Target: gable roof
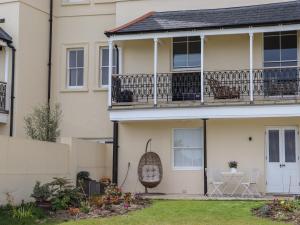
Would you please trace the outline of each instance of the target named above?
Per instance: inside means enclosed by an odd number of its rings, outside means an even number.
[[[298,0],[297,1],[293,1],[277,3],[228,8],[193,10],[172,11],[160,12],[151,12],[130,22],[112,30],[105,32],[108,37],[115,34],[119,35],[124,34],[159,32],[181,30],[185,30],[223,28],[235,27],[268,25],[297,23],[300,22],[300,1]]]
[[[9,35],[0,27],[0,40],[7,42],[7,43],[11,43],[12,41],[12,37]]]

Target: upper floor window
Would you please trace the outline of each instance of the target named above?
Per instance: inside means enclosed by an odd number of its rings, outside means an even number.
[[[173,164],[175,169],[199,169],[202,167],[203,155],[203,134],[201,128],[193,128],[189,129],[186,128],[182,129],[174,129],[173,134]]]
[[[109,51],[108,47],[100,47],[100,63],[99,80],[100,86],[104,87],[108,85],[109,71]],[[119,51],[119,54],[115,48],[114,47],[113,54],[113,63],[112,67],[113,69],[113,74],[117,74],[119,72],[117,69],[118,59],[118,54],[120,57],[120,53]],[[120,49],[118,50],[120,51]],[[120,58],[119,56],[119,60]]]
[[[67,71],[67,77],[68,87],[73,87],[71,88],[79,87],[83,87],[84,83],[84,48],[79,48],[77,49],[68,49],[67,53],[68,55],[67,66],[68,64]]]
[[[265,33],[264,36],[264,66],[267,67],[280,67],[293,66],[297,66],[297,32],[295,31],[289,31],[287,32],[279,32]]]
[[[196,36],[198,37],[183,37],[173,38],[173,69],[196,68],[201,66],[201,41],[200,37]]]

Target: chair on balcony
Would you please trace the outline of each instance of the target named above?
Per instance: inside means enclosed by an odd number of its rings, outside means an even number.
[[[151,139],[149,139],[146,145],[146,149],[145,152],[141,158],[138,167],[138,174],[139,180],[141,183],[145,188],[145,193],[148,193],[148,188],[153,188],[159,185],[162,179],[163,172],[162,168],[162,164],[160,158],[157,153],[149,151],[148,150],[148,146],[151,141]]]
[[[226,86],[221,84],[221,82],[216,80],[212,78],[209,78],[207,82],[211,89],[214,95],[214,98],[217,99],[238,99],[240,98],[240,94],[239,90],[236,89],[236,87],[232,87]]]
[[[120,103],[134,102],[133,101],[133,92],[130,90],[126,90],[126,89],[122,91],[122,82],[120,78],[118,77],[113,77],[112,80],[112,98],[115,102]]]

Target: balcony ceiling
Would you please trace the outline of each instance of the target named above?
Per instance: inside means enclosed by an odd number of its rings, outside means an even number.
[[[289,1],[291,2],[286,2],[267,4],[249,6],[217,9],[192,10],[157,12],[150,12],[139,18],[112,30],[106,32],[106,36],[116,35],[140,33],[165,32],[168,31],[191,30],[198,30],[222,28],[234,28],[252,26],[279,25],[280,24],[295,24],[300,22],[300,1]]]

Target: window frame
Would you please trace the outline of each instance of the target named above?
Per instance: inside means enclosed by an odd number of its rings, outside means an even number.
[[[97,86],[98,88],[107,89],[109,85],[103,85],[102,82],[102,68],[104,67],[109,68],[109,64],[108,66],[102,66],[103,50],[104,49],[110,50],[108,46],[103,46],[99,45],[97,49],[98,53],[98,58],[97,75]],[[119,65],[118,70],[119,74],[122,74],[122,48],[120,47],[118,47],[119,52],[118,59]],[[115,48],[113,48],[113,53],[115,50]],[[117,63],[116,65],[112,67],[117,67]]]
[[[203,135],[203,127],[196,127],[194,128],[173,128],[172,131],[172,142],[171,146],[172,146],[171,152],[172,168],[174,171],[199,171],[203,170],[204,156],[204,146],[203,144],[204,140],[202,140],[202,146],[199,148],[201,152],[201,166],[198,167],[194,166],[189,166],[181,167],[175,166],[175,148],[179,149],[184,147],[174,147],[175,135],[174,137],[175,131],[176,130],[201,130]],[[198,147],[190,147],[187,149],[198,149]]]
[[[199,41],[200,47],[200,56],[199,60],[200,62],[200,66],[190,67],[192,66],[182,67],[176,67],[175,69],[174,65],[174,38],[172,38],[171,43],[171,70],[176,72],[177,71],[197,71],[201,70],[201,37]],[[191,37],[196,37],[194,36],[183,36],[183,38],[187,38],[186,45],[187,43],[187,57],[189,53],[189,49],[188,46],[189,42],[199,42],[197,41],[189,41],[188,38]],[[187,58],[187,63],[188,61],[188,56]],[[185,42],[186,41],[181,41],[181,42]],[[179,42],[175,42],[176,43],[181,43]]]
[[[66,85],[68,89],[81,89],[85,87],[85,59],[85,48],[83,47],[77,47],[73,48],[68,48],[66,49],[67,57],[67,62],[66,67],[67,73]],[[83,79],[83,83],[82,85],[78,85],[74,86],[70,85],[70,70],[72,69],[82,69],[83,71],[83,76],[82,81]],[[76,65],[76,67],[70,67],[70,52],[73,51],[78,51],[81,50],[83,51],[83,66],[81,67],[79,67]],[[77,52],[76,54],[76,64],[77,64]],[[76,81],[77,84],[77,79]],[[77,78],[77,76],[75,77]]]
[[[295,34],[282,34],[282,32],[275,32],[280,34],[269,34],[274,32],[266,32],[262,34],[262,39],[263,45],[262,50],[263,68],[269,69],[276,68],[289,68],[298,67],[299,65],[299,33],[297,30],[289,31],[290,32],[294,32],[296,33],[296,53],[297,59],[295,60],[281,60],[282,55],[281,52],[282,50],[281,45],[282,45],[281,41],[281,37],[284,36],[294,36]],[[267,37],[275,36],[279,36],[280,39],[279,40],[280,60],[278,61],[265,61],[265,36],[267,33]],[[286,63],[284,62],[296,62],[296,65],[294,66],[281,66],[281,62],[282,63]],[[280,65],[280,66],[275,66],[269,67],[265,66],[265,63],[279,63]]]

